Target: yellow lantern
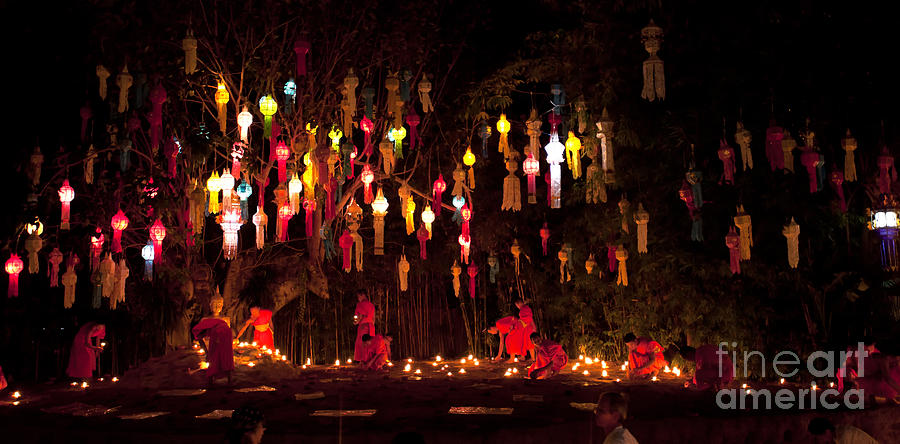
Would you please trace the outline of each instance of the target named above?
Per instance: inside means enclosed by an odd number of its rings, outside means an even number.
[[[426,208],[422,211],[421,216],[422,222],[424,223],[429,234],[429,240],[432,236],[432,224],[435,219],[435,214],[432,210],[431,206],[426,204]]]
[[[470,190],[475,190],[474,170],[473,166],[476,161],[475,155],[471,152],[471,146],[468,146],[466,152],[463,157],[463,162],[468,168],[468,185]]]
[[[217,172],[215,170],[207,181],[207,189],[209,193],[208,213],[215,214],[219,212],[219,205],[218,194],[221,189],[220,178]]]
[[[229,102],[230,96],[223,82],[219,81],[215,95],[215,101],[217,105],[219,126],[220,126],[220,132],[225,133],[226,129],[227,114],[226,105]]]
[[[375,237],[375,246],[374,244],[375,255],[384,255],[384,218],[387,213],[389,203],[383,194],[383,189],[379,188],[376,198],[372,203],[372,207],[374,219]]]
[[[509,158],[509,153],[508,134],[510,130],[510,124],[507,119],[505,114],[501,114],[501,115],[496,125],[497,128],[500,133],[500,139],[498,147],[498,152],[504,153],[504,158]]]
[[[575,136],[574,132],[570,131],[568,133],[568,137],[565,144],[567,161],[571,170],[573,178],[577,180],[581,175],[581,166],[580,161],[581,153],[580,153],[582,146],[580,139]]]

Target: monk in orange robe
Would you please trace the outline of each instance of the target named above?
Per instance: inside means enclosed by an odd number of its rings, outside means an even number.
[[[364,368],[368,370],[380,370],[390,361],[391,351],[390,345],[393,338],[389,335],[376,335],[372,336],[368,334],[364,334],[362,340],[366,347],[367,351],[366,359],[363,364]]]
[[[523,348],[520,339],[512,335],[512,331],[522,330],[522,327],[515,316],[507,316],[496,321],[494,326],[488,328],[487,332],[491,334],[498,334],[500,338],[500,342],[497,356],[492,359],[494,361],[500,360],[504,352],[504,347],[509,354],[511,359],[518,355],[523,355]]]
[[[650,378],[657,375],[668,364],[663,355],[663,349],[659,343],[648,338],[637,338],[632,332],[625,335],[624,340],[629,351],[628,370],[628,376],[633,379],[638,378]]]
[[[361,362],[366,362],[367,350],[362,338],[367,334],[371,336],[375,335],[375,305],[368,301],[368,296],[366,290],[361,290],[357,292],[358,302],[355,311],[354,318],[354,322],[357,326],[357,335],[355,343],[354,356],[354,361]]]
[[[520,324],[522,328],[516,340],[521,342],[522,350],[523,359],[526,352],[532,360],[536,359],[535,354],[534,345],[530,339],[532,334],[536,332],[536,328],[532,310],[523,299],[519,299],[514,303],[519,310],[518,316]],[[513,357],[509,359],[512,361]]]
[[[686,360],[695,362],[695,372],[691,382],[702,390],[711,389],[718,390],[730,383],[734,378],[734,364],[728,352],[722,351],[715,345],[707,344],[695,349],[691,347],[683,347],[679,352]]]
[[[534,363],[527,368],[527,373],[531,379],[546,379],[558,374],[561,369],[564,368],[568,361],[567,355],[561,346],[553,341],[548,339],[542,339],[538,333],[532,333],[530,337],[532,343],[536,350],[536,355]]]
[[[96,357],[103,349],[99,342],[105,337],[105,325],[94,322],[88,322],[80,328],[75,337],[72,344],[67,371],[67,375],[73,378],[86,379],[91,378],[96,367]]]
[[[254,335],[253,340],[259,348],[265,347],[272,350],[275,350],[273,331],[271,321],[273,314],[271,310],[261,309],[258,307],[250,307],[251,317],[245,323],[237,337],[240,338],[247,327],[250,325],[254,325]]]
[[[205,352],[209,366],[206,370],[208,382],[210,387],[216,378],[227,377],[230,386],[232,373],[234,366],[232,334],[232,330],[226,321],[219,318],[205,317],[191,331]],[[208,339],[208,343],[203,340]]]

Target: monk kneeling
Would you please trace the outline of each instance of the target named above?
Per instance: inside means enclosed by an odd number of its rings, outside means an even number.
[[[650,378],[658,375],[661,370],[668,365],[663,355],[663,349],[659,343],[648,338],[637,338],[633,333],[629,333],[624,336],[624,341],[629,351],[629,359],[628,376],[633,379]]]
[[[371,336],[364,333],[362,340],[366,347],[367,353],[366,358],[363,362],[363,367],[367,370],[380,370],[390,361],[391,351],[390,345],[392,340],[391,335],[379,335]]]
[[[546,379],[558,374],[561,369],[564,368],[568,361],[568,357],[560,345],[549,339],[542,339],[538,333],[532,333],[530,338],[535,347],[535,360],[533,364],[527,368],[528,375],[532,379]]]

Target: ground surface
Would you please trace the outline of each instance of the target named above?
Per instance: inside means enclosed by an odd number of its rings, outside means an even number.
[[[217,410],[230,410],[248,403],[262,409],[267,417],[267,432],[262,442],[357,443],[387,443],[400,431],[419,431],[429,443],[545,442],[564,443],[601,442],[590,422],[590,409],[601,391],[613,389],[629,393],[632,407],[628,427],[641,443],[757,443],[808,442],[805,427],[810,417],[826,412],[794,411],[722,411],[715,406],[713,394],[682,388],[683,379],[669,373],[656,382],[614,382],[624,374],[618,367],[608,369],[608,377],[602,378],[600,364],[582,365],[573,373],[570,366],[554,380],[534,381],[523,379],[524,364],[464,363],[444,360],[436,367],[433,360],[413,362],[409,372],[403,372],[405,361],[395,361],[390,371],[375,374],[363,372],[348,366],[311,366],[305,369],[264,356],[260,359],[252,349],[242,349],[232,386],[222,385],[199,394],[175,396],[165,390],[203,388],[203,372],[188,373],[199,366],[200,356],[191,350],[170,353],[124,375],[120,381],[94,381],[85,389],[64,384],[50,384],[23,389],[19,405],[9,405],[9,393],[3,393],[0,420],[5,442],[180,443],[221,443],[226,420],[196,418]],[[837,423],[852,423],[870,432],[883,443],[900,443],[900,407],[880,407],[862,411],[829,413]],[[480,407],[512,409],[511,414],[450,414],[452,407]],[[376,410],[372,416],[331,417],[319,415],[328,410]],[[122,419],[128,415],[167,411],[165,415],[144,419]],[[264,385],[268,391],[239,391]],[[509,368],[518,368],[519,373],[503,376]]]

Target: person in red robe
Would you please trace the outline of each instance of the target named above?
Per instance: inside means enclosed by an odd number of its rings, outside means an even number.
[[[641,337],[637,338],[632,332],[625,335],[624,340],[629,351],[628,370],[628,376],[633,379],[642,378],[650,378],[657,375],[668,364],[663,355],[663,349],[659,343],[648,338]]]
[[[520,336],[514,337],[516,341],[520,341],[522,348],[523,359],[526,352],[532,360],[536,359],[535,354],[534,345],[530,339],[532,334],[536,332],[536,326],[534,321],[532,309],[527,305],[525,300],[520,299],[515,302],[516,307],[519,309],[518,317],[520,326],[522,327],[521,331],[517,332]],[[512,356],[509,360],[513,360]]]
[[[532,333],[530,337],[532,343],[536,351],[536,356],[534,362],[526,369],[527,373],[531,379],[546,379],[558,374],[561,369],[564,368],[568,361],[567,355],[561,346],[555,342],[548,339],[542,339],[538,333]]]
[[[488,328],[486,331],[491,334],[498,334],[500,338],[500,342],[497,356],[492,359],[494,362],[501,359],[505,349],[509,354],[511,360],[517,355],[523,355],[523,347],[521,341],[518,337],[513,335],[514,330],[517,335],[523,329],[515,316],[507,316],[496,321],[494,326]]]
[[[191,331],[205,352],[206,359],[209,365],[206,370],[208,383],[211,387],[215,379],[227,377],[229,386],[231,382],[232,372],[234,368],[233,338],[230,326],[222,319],[211,317],[205,317]],[[203,338],[208,339],[206,343]]]
[[[695,349],[687,346],[681,348],[680,353],[686,360],[695,362],[695,372],[691,382],[702,390],[712,389],[718,390],[730,383],[734,378],[734,366],[729,354],[725,350],[721,351],[716,345],[706,344]]]
[[[271,320],[273,314],[272,310],[262,309],[258,307],[250,307],[251,318],[247,320],[237,336],[239,339],[248,326],[254,325],[254,335],[253,340],[259,348],[265,347],[274,351],[274,338]]]
[[[354,322],[357,326],[357,334],[354,351],[354,360],[361,363],[366,361],[367,353],[366,347],[362,339],[364,335],[375,335],[375,305],[368,301],[368,296],[366,290],[359,290],[357,294],[358,303],[357,303],[354,315]]]
[[[363,365],[366,370],[381,370],[390,361],[392,336],[388,335],[374,335],[364,334],[362,340],[366,347],[367,353]]]
[[[91,378],[96,366],[96,357],[103,349],[99,341],[105,338],[105,325],[94,322],[88,322],[79,329],[73,341],[70,354],[67,370],[67,375],[73,378],[84,379]]]

